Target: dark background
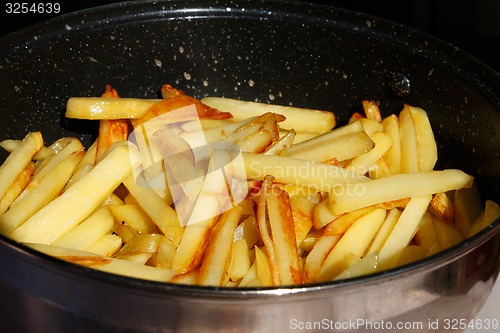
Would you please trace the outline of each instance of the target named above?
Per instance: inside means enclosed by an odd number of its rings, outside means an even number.
[[[451,0],[416,0],[380,1],[353,0],[341,1],[323,1],[312,2],[331,5],[350,9],[384,18],[417,28],[449,42],[459,47],[478,58],[500,72],[500,1],[494,0],[459,1]],[[16,0],[7,0],[2,2],[0,21],[0,36],[23,27],[51,17],[51,15],[37,14],[5,14],[5,4]],[[114,0],[50,0],[61,3],[62,14],[77,10],[120,1]],[[45,1],[33,0],[19,0],[18,2],[36,3]]]

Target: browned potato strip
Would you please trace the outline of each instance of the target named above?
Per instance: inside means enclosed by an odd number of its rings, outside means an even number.
[[[273,243],[271,227],[268,219],[267,206],[267,199],[268,193],[272,191],[272,184],[273,178],[270,176],[266,176],[262,184],[261,189],[260,195],[258,200],[257,213],[257,223],[259,231],[260,231],[261,239],[264,244],[266,252],[269,262],[271,268],[272,280],[273,285],[279,285],[280,283],[279,267],[278,267],[276,251]]]
[[[431,211],[437,216],[442,219],[445,223],[450,224],[454,222],[454,212],[453,203],[444,191],[439,193],[436,193],[431,201]]]
[[[3,198],[6,193],[17,178],[31,161],[34,155],[42,148],[44,144],[42,136],[40,132],[31,132],[26,135],[21,144],[11,153],[0,167],[0,198]]]
[[[293,219],[289,199],[287,192],[272,187],[266,196],[267,209],[272,236],[274,251],[276,255],[277,265],[279,272],[280,285],[294,285],[302,283],[302,278],[299,263]]]
[[[337,215],[332,214],[328,200],[323,200],[323,201],[319,203],[314,207],[312,216],[313,224],[314,228],[318,230],[322,228],[338,217]]]
[[[199,283],[202,285],[221,286],[224,274],[226,273],[230,263],[230,258],[233,240],[233,234],[241,216],[242,210],[241,206],[236,206],[222,214],[216,226],[212,231],[204,256],[200,269]]]
[[[199,204],[194,207],[193,212],[194,219],[197,223],[188,223],[184,229],[183,233],[177,248],[172,267],[176,271],[176,275],[181,275],[187,273],[193,269],[197,268],[203,258],[203,254],[208,243],[210,232],[218,220],[221,208],[217,195],[210,195],[201,193],[200,195],[204,195]],[[210,213],[207,209],[211,209]]]
[[[31,180],[35,169],[35,163],[30,161],[23,170],[17,177],[6,192],[4,196],[0,199],[0,215],[6,211],[28,184]]]
[[[308,197],[300,196],[296,196],[291,202],[291,207],[294,225],[297,248],[299,248],[309,232],[312,227],[313,223],[312,218],[314,206],[316,205],[306,198]]]

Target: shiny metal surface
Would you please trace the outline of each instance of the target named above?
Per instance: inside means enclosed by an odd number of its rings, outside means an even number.
[[[7,87],[0,92],[0,115],[8,124],[0,134],[0,140],[30,130],[42,130],[48,141],[70,133],[89,143],[94,129],[60,119],[68,96],[97,96],[104,84],[113,83],[124,96],[135,96],[142,91],[146,97],[155,97],[157,87],[169,80],[197,96],[222,95],[334,110],[339,122],[345,121],[364,97],[378,99],[385,113],[398,112],[405,101],[427,109],[436,130],[440,157],[439,168],[456,167],[476,175],[484,198],[500,199],[500,162],[498,155],[500,144],[500,76],[485,65],[450,45],[401,26],[358,14],[331,8],[271,1],[223,2],[208,5],[202,1],[136,1],[128,4],[68,16],[15,34],[0,41],[0,86]],[[259,332],[362,331],[362,323],[368,332],[388,330],[388,325],[412,325],[415,332],[438,332],[431,324],[437,320],[442,325],[446,319],[471,319],[480,309],[498,276],[500,264],[500,220],[476,237],[451,249],[413,265],[363,278],[301,287],[239,290],[193,287],[140,281],[90,270],[41,255],[0,236],[0,333],[131,332]],[[402,73],[411,81],[410,90],[401,95],[394,91],[394,73]]]

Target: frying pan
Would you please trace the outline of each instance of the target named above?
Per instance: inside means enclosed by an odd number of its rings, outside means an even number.
[[[21,138],[29,131],[41,130],[49,143],[64,135],[76,136],[89,146],[96,134],[95,122],[64,120],[65,103],[70,96],[99,96],[107,83],[116,88],[122,97],[157,98],[161,84],[169,83],[196,97],[221,96],[334,111],[339,125],[345,124],[351,113],[359,110],[362,99],[377,99],[384,116],[399,112],[406,103],[424,108],[428,112],[438,143],[439,161],[436,168],[459,168],[475,176],[484,199],[500,200],[500,75],[486,65],[452,45],[410,28],[374,17],[337,8],[304,3],[273,1],[208,2],[202,1],[132,1],[64,15],[8,35],[0,40],[0,116],[3,122],[0,139]],[[2,332],[262,332],[309,331],[309,326],[341,332],[384,330],[402,323],[423,331],[432,331],[429,322],[472,318],[478,312],[492,288],[500,267],[500,221],[496,222],[486,230],[448,250],[413,264],[364,277],[334,282],[292,287],[240,289],[184,286],[138,280],[87,269],[43,255],[0,236],[0,319]]]

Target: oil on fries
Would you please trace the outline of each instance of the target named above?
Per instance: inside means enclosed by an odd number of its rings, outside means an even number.
[[[163,85],[161,100],[122,98],[108,85],[102,97],[73,97],[68,100],[66,117],[99,120],[99,137],[87,150],[76,138],[63,138],[46,147],[40,132],[28,133],[23,140],[4,140],[0,145],[11,154],[0,168],[0,233],[37,250],[66,261],[116,274],[164,282],[229,287],[254,287],[292,285],[342,279],[373,273],[415,261],[448,248],[481,231],[500,217],[500,207],[490,199],[483,205],[472,176],[456,169],[436,170],[437,146],[429,119],[423,109],[405,104],[400,114],[383,118],[375,101],[362,101],[364,112],[354,114],[347,125],[335,128],[335,116],[330,112],[212,97],[197,100],[168,85]],[[184,112],[181,120],[169,118],[178,109]],[[187,114],[191,105],[196,116]],[[151,123],[159,117],[163,122]],[[172,159],[161,158],[168,153]]]

